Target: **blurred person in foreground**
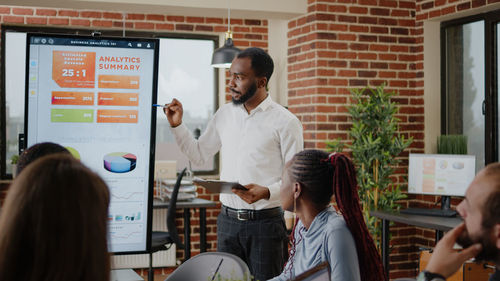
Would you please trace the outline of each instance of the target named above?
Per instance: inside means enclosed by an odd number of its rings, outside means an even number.
[[[496,264],[496,269],[489,279],[491,281],[500,281],[500,163],[493,163],[488,165],[478,173],[467,189],[465,198],[457,207],[457,211],[463,217],[464,222],[450,231],[437,243],[430,260],[424,271],[419,274],[417,280],[422,281],[430,280],[437,281],[442,281],[454,274],[462,265],[462,264],[474,256],[476,261],[487,261]],[[460,252],[453,249],[455,242],[464,248]]]
[[[57,154],[39,158],[25,168],[10,186],[0,217],[0,281],[65,281],[69,280],[92,281],[110,281],[110,263],[107,245],[107,224],[108,208],[110,197],[108,187],[100,177],[70,155]]]
[[[330,267],[331,280],[340,281],[381,281],[386,280],[380,257],[373,240],[368,230],[363,217],[359,201],[355,169],[350,159],[345,155],[338,153],[329,154],[319,150],[305,150],[298,153],[286,164],[280,191],[281,203],[284,209],[296,213],[299,222],[294,226],[290,257],[283,272],[277,277],[271,280],[276,281],[288,280],[327,260]],[[339,211],[329,205],[333,195]]]
[[[57,153],[70,154],[70,152],[64,147],[58,144],[50,142],[41,142],[43,143],[38,143],[31,146],[23,151],[19,157],[17,165],[17,175],[19,175],[22,170],[29,164],[34,161],[43,156],[49,155]]]

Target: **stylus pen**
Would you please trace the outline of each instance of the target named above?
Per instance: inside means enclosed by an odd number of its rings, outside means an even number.
[[[158,104],[154,104],[151,106],[158,107],[166,108],[169,104],[164,105]]]

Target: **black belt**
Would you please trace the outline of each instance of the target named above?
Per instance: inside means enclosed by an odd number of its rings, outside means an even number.
[[[228,207],[222,205],[222,213],[230,217],[235,218],[241,221],[253,220],[257,220],[275,217],[278,216],[282,216],[283,214],[281,207],[278,207],[260,210],[240,209],[236,209]]]

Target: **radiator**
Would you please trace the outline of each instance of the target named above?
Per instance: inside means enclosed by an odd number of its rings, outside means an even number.
[[[137,254],[135,255],[116,255],[112,257],[111,264],[111,269],[134,268],[145,268],[149,267],[149,254]],[[153,267],[169,267],[176,266],[176,246],[174,243],[169,250],[164,251],[160,251],[153,254]],[[160,231],[167,231],[166,222],[166,214],[167,209],[153,209],[153,230]]]

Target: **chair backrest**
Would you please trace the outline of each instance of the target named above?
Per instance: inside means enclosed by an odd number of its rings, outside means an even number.
[[[232,254],[220,252],[204,252],[191,258],[182,264],[166,278],[166,281],[206,280],[208,281],[213,280],[235,280],[250,281],[250,273],[247,265],[242,259]]]
[[[187,168],[184,168],[178,176],[171,195],[167,212],[166,222],[167,228],[171,238],[179,249],[183,249],[184,245],[181,241],[177,231],[177,229],[175,221],[176,209],[178,194],[181,184],[182,179],[186,172]]]

